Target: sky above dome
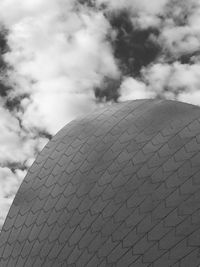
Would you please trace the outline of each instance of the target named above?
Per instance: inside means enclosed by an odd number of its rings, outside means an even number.
[[[58,130],[78,116],[89,113],[105,105],[127,100],[143,98],[161,98],[174,99],[198,105],[200,104],[200,0],[95,0],[0,0],[0,7],[0,163],[0,228],[3,222],[17,190],[27,171],[37,154]]]

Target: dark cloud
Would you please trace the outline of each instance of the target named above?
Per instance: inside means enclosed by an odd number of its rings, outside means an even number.
[[[103,81],[100,86],[95,88],[94,90],[95,96],[97,102],[111,102],[109,101],[117,102],[120,95],[119,90],[121,83],[121,78],[117,79],[112,78],[108,77],[105,77],[103,80]]]
[[[142,68],[147,66],[153,62],[154,62],[161,52],[161,48],[158,42],[159,33],[158,29],[153,28],[143,29],[137,28],[133,23],[131,19],[131,14],[126,10],[115,12],[108,12],[104,9],[105,16],[110,23],[111,29],[107,36],[107,39],[110,43],[112,47],[114,56],[121,72],[121,77],[117,78],[117,79],[109,77],[104,77],[104,79],[100,86],[94,89],[95,95],[97,102],[107,102],[112,101],[117,102],[120,96],[120,89],[121,83],[124,77],[130,77],[141,78],[141,72]]]
[[[106,10],[104,9],[108,6],[104,3],[97,3],[96,0],[77,0],[75,3],[75,7],[76,5],[76,4],[84,6],[88,8],[91,8],[97,11],[97,12],[102,10]]]
[[[94,0],[77,0],[77,3],[83,5],[87,6],[88,7],[93,7],[91,8],[96,7],[96,4]]]
[[[17,170],[23,170],[21,171],[27,170],[27,168],[24,163],[23,165],[21,162],[17,162],[18,161],[14,162],[9,162],[5,163],[0,167],[5,167],[9,168],[14,174],[16,171]]]
[[[111,41],[113,48],[115,57],[118,61],[123,74],[130,76],[140,76],[140,72],[142,68],[148,65],[153,62],[157,58],[161,51],[161,48],[156,40],[158,39],[159,34],[159,30],[154,28],[140,29],[133,25],[133,23],[131,20],[131,15],[128,11],[124,10],[123,11],[111,13],[107,14],[107,17],[112,27],[116,32],[116,37]]]
[[[167,64],[172,64],[174,62],[178,62],[182,64],[192,65],[194,64],[196,59],[199,58],[200,54],[200,49],[199,51],[191,52],[192,53],[187,53],[179,55],[176,57],[174,57],[169,54],[168,53],[168,58],[166,55],[165,60],[165,62],[169,63]]]
[[[7,42],[7,39],[6,39],[8,32],[7,30],[1,27],[0,28],[0,53],[1,55],[7,52],[9,49]]]
[[[38,133],[39,137],[49,139],[47,140],[51,140],[53,136],[45,130],[39,130]]]
[[[2,97],[6,97],[8,93],[12,88],[11,86],[5,84],[5,82],[0,80],[0,96]]]
[[[8,31],[1,26],[0,29],[0,96],[3,97],[7,96],[8,92],[12,89],[11,86],[8,85],[8,81],[6,81],[6,74],[7,70],[11,67],[5,62],[3,55],[4,56],[5,53],[9,51],[9,47],[7,43],[7,37]]]
[[[18,96],[12,97],[8,96],[6,100],[4,105],[6,109],[8,109],[10,111],[16,111],[23,110],[21,105],[21,101],[25,99],[30,97],[29,94],[23,94]]]

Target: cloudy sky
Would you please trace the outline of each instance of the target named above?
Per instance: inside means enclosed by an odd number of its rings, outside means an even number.
[[[157,97],[162,98],[174,99],[200,105],[200,0],[194,0],[49,0],[0,0],[0,7],[0,228],[3,222],[17,190],[27,171],[37,154],[54,134],[67,123],[76,117],[88,113],[105,105],[132,99]]]

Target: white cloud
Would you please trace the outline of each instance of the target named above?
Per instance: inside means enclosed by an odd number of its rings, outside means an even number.
[[[62,8],[69,11],[72,7],[74,0],[64,1],[66,0],[56,0],[58,1],[50,0],[1,0],[0,5],[0,20],[8,26],[11,26],[27,18],[34,18],[39,17],[43,14],[51,14],[56,13],[58,9],[57,8],[58,5]]]
[[[122,101],[138,99],[146,98],[150,98],[151,96],[151,92],[147,90],[146,84],[133,78],[129,77],[130,78],[127,78],[122,82],[120,90],[121,95],[119,100]]]
[[[149,85],[150,90],[153,90],[151,91],[156,93],[154,94],[159,94],[168,83],[168,82],[170,78],[171,70],[171,66],[168,64],[158,63],[148,67],[150,68],[143,69],[143,75]]]
[[[0,164],[4,165],[11,162],[20,163],[25,163],[27,159],[31,157],[35,154],[35,150],[42,147],[41,143],[46,143],[48,139],[44,138],[37,138],[36,140],[34,135],[32,136],[27,133],[20,128],[19,122],[15,116],[7,110],[0,106],[0,133],[1,131],[0,138]]]
[[[6,167],[0,167],[0,180],[1,184],[0,191],[0,197],[5,197],[14,196],[17,190],[20,183],[24,177],[26,173],[25,171],[18,170],[17,169],[16,174],[12,173],[10,169]]]
[[[172,26],[163,28],[162,35],[161,34],[162,43],[172,54],[177,55],[190,53],[194,52],[199,49],[200,49],[200,28],[199,26],[198,32],[191,27],[187,25],[185,26],[175,27],[174,25]]]
[[[15,88],[15,94],[24,93],[28,93],[32,96],[30,103],[26,103],[26,110],[22,117],[22,125],[35,126],[42,121],[47,130],[54,133],[63,125],[85,110],[90,111],[94,106],[92,103],[92,87],[99,85],[104,75],[115,77],[119,76],[119,71],[113,56],[111,46],[105,38],[111,27],[101,12],[93,12],[83,9],[79,12],[66,9],[62,10],[59,1],[57,6],[53,5],[53,11],[48,13],[41,13],[27,17],[21,19],[10,27],[10,32],[8,40],[11,50],[5,57],[7,62],[13,66],[16,72],[11,72],[10,76],[14,83],[18,84]]]
[[[11,198],[0,197],[0,231],[7,215],[9,209],[12,203],[13,199]]]
[[[196,64],[190,65],[186,64],[174,63],[172,66],[172,71],[173,69],[172,75],[171,75],[169,84],[171,87],[180,88],[185,88],[191,91],[194,91],[199,89],[200,87],[200,75],[199,77],[200,69],[200,64]]]
[[[137,17],[134,17],[134,15],[131,19],[134,25],[140,28],[141,29],[146,29],[150,27],[155,28],[159,28],[161,24],[161,19],[157,16],[150,14],[144,13],[146,12],[141,11]]]
[[[174,55],[184,54],[187,53],[191,53],[200,49],[200,21],[199,17],[200,13],[200,2],[197,0],[188,1],[186,0],[181,1],[177,0],[173,0],[175,1],[170,1],[167,7],[165,14],[165,18],[164,22],[162,26],[161,35],[162,45],[170,51]]]
[[[139,12],[141,11],[150,14],[158,14],[162,12],[168,0],[156,0],[152,1],[146,0],[117,0],[119,1],[113,0],[97,0],[97,3],[102,4],[107,4],[108,6],[108,8],[116,10],[124,9],[128,9],[128,10],[132,9],[132,12]]]
[[[23,157],[21,151],[21,149],[19,150],[21,147],[20,139],[19,135],[20,131],[19,121],[6,110],[4,108],[0,107],[0,133],[1,131],[0,138],[0,162],[3,163],[7,161],[14,161]]]
[[[173,98],[174,94],[182,94],[182,91],[189,93],[194,93],[195,91],[199,91],[200,85],[200,75],[199,77],[200,69],[200,64],[197,63],[192,65],[186,64],[181,64],[178,62],[172,64],[162,63],[158,63],[153,65],[148,68],[143,70],[143,75],[146,80],[148,84],[148,89],[153,93],[158,95],[162,95],[164,93],[167,98]],[[200,98],[197,98],[195,103],[200,102]]]
[[[88,94],[74,93],[69,93],[63,90],[64,91],[50,92],[49,93],[41,91],[36,93],[32,96],[33,102],[27,106],[26,111],[22,116],[23,126],[27,129],[31,130],[32,127],[36,127],[43,130],[47,129],[50,133],[54,134],[62,127],[77,116],[81,114],[85,114],[91,111],[95,108],[95,104],[93,100],[93,96],[89,97],[89,92]]]

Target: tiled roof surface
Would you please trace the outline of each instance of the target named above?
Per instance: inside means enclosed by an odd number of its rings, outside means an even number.
[[[195,267],[200,266],[200,107],[173,101],[153,100],[137,100],[112,105],[88,116],[74,121],[65,126],[46,146],[39,155],[26,176],[15,198],[3,227],[0,237],[0,266],[17,267],[59,267],[63,266],[74,267],[124,267],[128,266],[139,267],[166,267],[170,266],[179,267]]]

